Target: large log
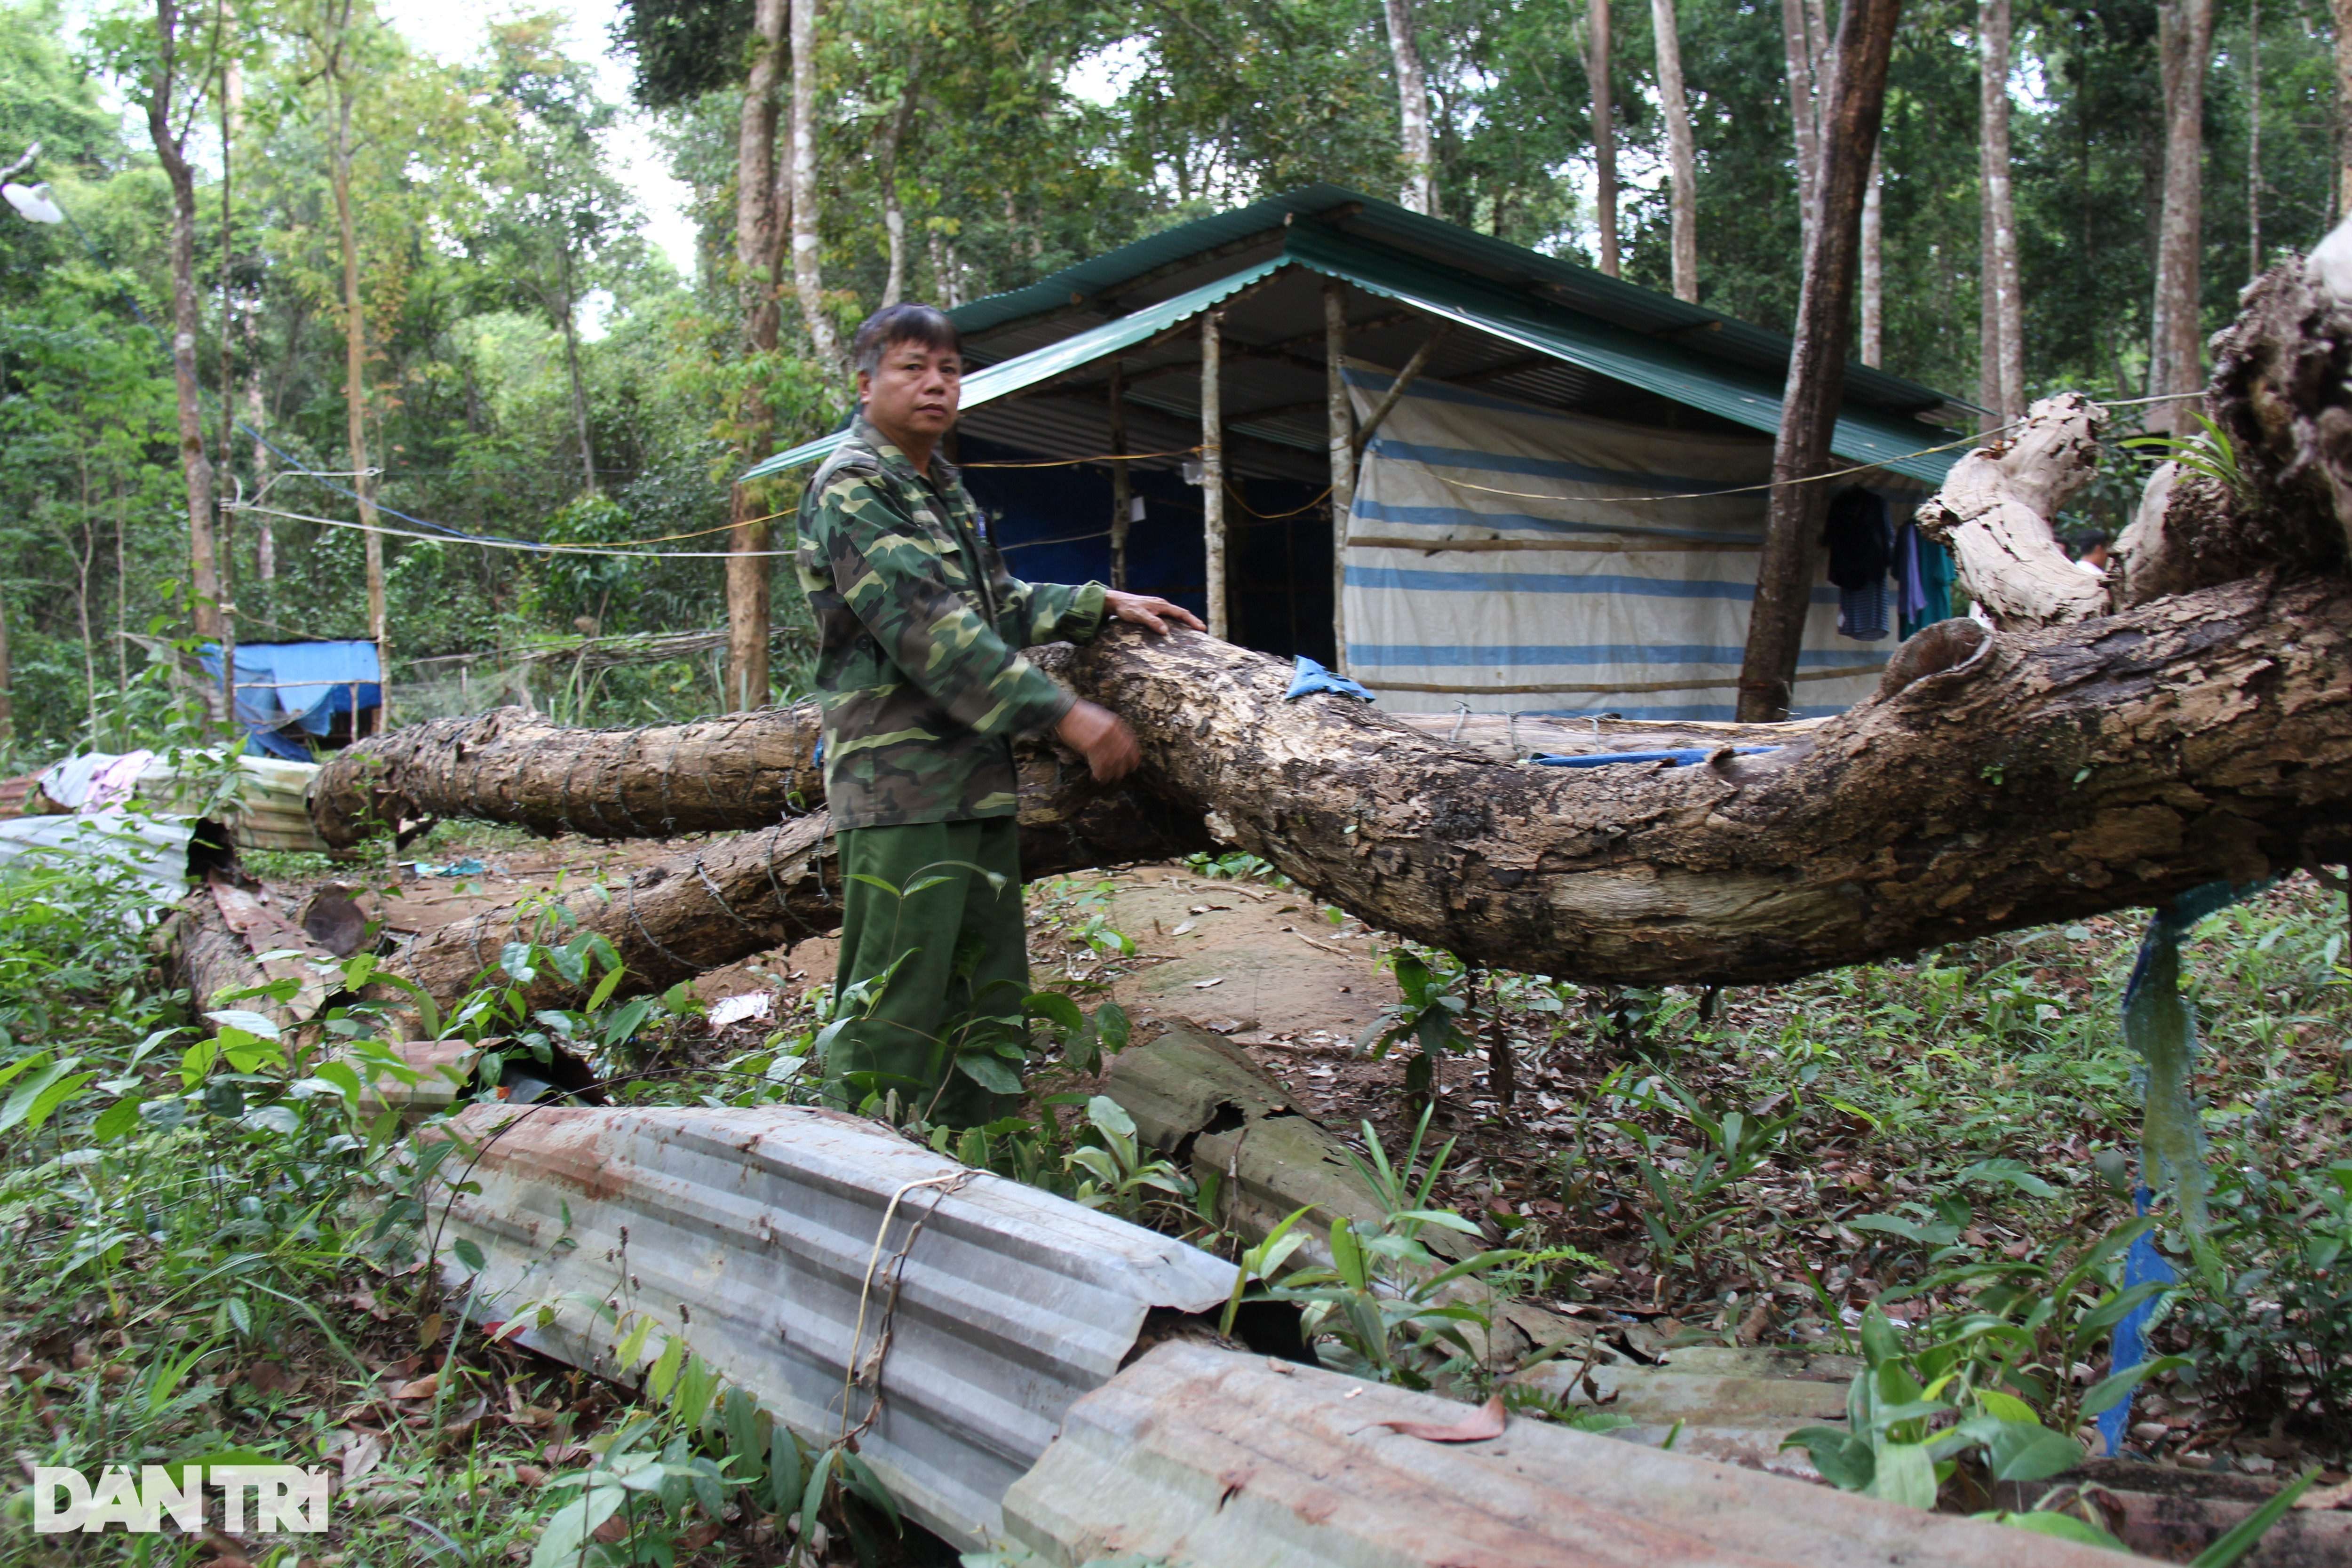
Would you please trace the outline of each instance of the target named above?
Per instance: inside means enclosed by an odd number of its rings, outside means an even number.
[[[504,707],[479,716],[425,721],[361,742],[325,764],[311,793],[312,821],[331,847],[347,847],[382,827],[398,828],[430,818],[466,817],[515,824],[546,835],[569,832],[599,838],[658,837],[765,826],[820,807],[824,790],[814,752],[819,731],[816,704],[807,700],[788,709],[768,709],[679,724],[606,731],[568,730],[525,708]]]
[[[1066,658],[1062,671],[1082,693],[1127,715],[1143,739],[1145,788],[1204,811],[1210,830],[1381,928],[1499,966],[1584,980],[1638,984],[1768,982],[2005,929],[2168,900],[2188,887],[2341,856],[2352,816],[2352,595],[2334,581],[2255,579],[2158,602],[2116,616],[1996,636],[1965,620],[1932,626],[1904,645],[1874,697],[1778,752],[1676,768],[1644,763],[1560,771],[1457,753],[1367,706],[1325,696],[1286,703],[1286,667],[1189,633],[1149,642],[1114,634]]]
[[[820,811],[756,832],[683,851],[613,888],[589,888],[562,900],[562,916],[541,901],[488,911],[419,938],[384,966],[446,1004],[483,981],[509,941],[563,942],[584,930],[611,941],[629,972],[620,994],[660,989],[756,953],[835,930],[841,920],[841,870],[828,816]],[[1024,873],[1034,879],[1081,868],[1181,856],[1211,847],[1198,817],[1152,799],[1099,792],[1080,766],[1065,766],[1041,749],[1024,757],[1021,839]],[[547,965],[524,988],[532,1007],[562,1007],[578,1001],[581,991]]]

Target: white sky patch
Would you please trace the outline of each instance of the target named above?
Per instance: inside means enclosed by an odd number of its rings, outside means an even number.
[[[1136,36],[1077,58],[1064,78],[1063,88],[1073,97],[1103,108],[1115,104],[1147,66],[1150,39]]]
[[[696,264],[696,230],[690,213],[692,188],[674,177],[655,142],[644,114],[628,106],[629,71],[624,60],[606,50],[618,7],[614,0],[546,0],[546,7],[567,15],[571,23],[562,41],[567,55],[593,68],[599,94],[622,108],[621,117],[604,141],[617,179],[635,197],[645,216],[646,240],[667,254],[684,277],[692,278]],[[486,40],[488,14],[478,0],[378,0],[377,10],[415,48],[453,64],[477,53]]]

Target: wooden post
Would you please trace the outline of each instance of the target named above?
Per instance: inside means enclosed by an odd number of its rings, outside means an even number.
[[[1619,277],[1618,188],[1611,74],[1612,63],[1609,0],[1590,0],[1588,74],[1591,85],[1591,116],[1595,159],[1600,270],[1612,278]]]
[[[1111,464],[1112,491],[1112,517],[1110,531],[1111,587],[1123,592],[1129,588],[1127,552],[1132,500],[1129,467],[1123,457],[1128,440],[1124,404],[1123,361],[1114,357],[1108,371],[1109,443],[1114,455]]]
[[[1208,627],[1211,635],[1222,639],[1229,637],[1230,623],[1226,602],[1227,542],[1223,504],[1224,470],[1222,435],[1221,364],[1221,311],[1212,310],[1203,315],[1202,331],[1202,457]]]
[[[1325,280],[1323,289],[1325,315],[1332,553],[1334,670],[1344,673],[1347,668],[1347,637],[1344,603],[1347,539],[1350,524],[1356,468],[1352,406],[1343,374],[1347,343],[1346,286],[1337,279]]]
[[[1863,199],[1879,133],[1893,36],[1902,9],[1901,0],[1848,0],[1842,14],[1815,229],[1806,251],[1798,320],[1775,449],[1767,523],[1738,688],[1738,717],[1744,721],[1779,720],[1787,714],[1816,570],[1816,542],[1827,497],[1823,484],[1802,482],[1827,470],[1850,338]]]

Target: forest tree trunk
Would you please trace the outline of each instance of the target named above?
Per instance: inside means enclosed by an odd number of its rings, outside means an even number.
[[[1675,0],[1652,0],[1660,101],[1668,146],[1670,190],[1672,289],[1676,298],[1692,303],[1698,300],[1695,141],[1681,62]]]
[[[1411,0],[1384,0],[1384,12],[1399,98],[1402,158],[1406,174],[1400,204],[1424,216],[1435,216],[1433,151],[1425,76],[1415,33]]]
[[[1878,139],[1891,47],[1902,0],[1849,0],[1842,15],[1830,118],[1824,128],[1824,161],[1818,222],[1806,253],[1796,332],[1775,449],[1767,523],[1739,683],[1738,717],[1746,721],[1775,721],[1787,713],[1816,566],[1817,537],[1827,500],[1823,485],[1807,481],[1828,469],[1852,325],[1853,298],[1864,192]]]
[[[816,110],[816,30],[818,0],[789,0],[792,89],[790,121],[791,189],[791,249],[793,282],[804,326],[824,374],[838,377],[844,370],[838,333],[824,300],[820,260],[822,211],[817,181]]]
[[[1620,273],[1617,163],[1612,80],[1612,48],[1609,0],[1590,0],[1588,75],[1590,85],[1596,179],[1596,224],[1599,233],[1599,267],[1603,274],[1615,279]]]
[[[898,177],[899,161],[917,102],[923,54],[919,45],[910,49],[906,67],[906,78],[895,109],[886,125],[877,160],[887,247],[887,272],[879,308],[885,309],[898,302],[905,291],[908,257],[904,202]]]
[[[1988,429],[2019,419],[2024,413],[2021,305],[2011,153],[2009,78],[2013,56],[2011,0],[1980,0],[1979,29],[1979,59],[1980,319],[1979,403],[1990,411]]]
[[[1874,156],[1862,214],[1860,267],[1860,345],[1858,356],[1862,363],[1875,367],[1882,363],[1884,356],[1884,260],[1883,203],[1884,159],[1882,147]]]
[[[1816,80],[1815,64],[1818,51],[1812,41],[1806,0],[1782,0],[1783,39],[1788,93],[1792,122],[1795,172],[1801,223],[1801,257],[1809,250],[1816,222],[1822,160],[1822,131],[1819,102],[1822,84]]]
[[[2337,162],[2335,210],[2337,218],[2352,213],[2352,0],[2332,0],[2333,42],[2336,89],[2336,155]]]
[[[197,637],[216,640],[223,637],[222,594],[216,543],[213,467],[207,450],[196,362],[198,312],[194,280],[195,209],[192,168],[184,153],[186,129],[173,129],[173,92],[179,82],[183,40],[179,35],[176,0],[156,0],[155,25],[159,54],[147,107],[150,136],[171,188],[173,205],[168,250],[172,284],[173,324],[172,356],[188,525],[192,620]]]
[[[736,276],[745,354],[756,359],[774,352],[781,321],[775,272],[782,237],[776,149],[779,117],[778,89],[784,68],[787,0],[756,0],[753,20],[754,49],[739,114],[736,185]],[[724,579],[729,637],[722,709],[751,710],[765,704],[769,689],[769,647],[772,616],[770,539],[766,487],[730,486],[729,550]],[[773,415],[761,377],[754,375],[738,395],[736,456],[745,466],[767,456],[773,438]]]
[[[365,576],[370,637],[376,645],[379,661],[380,725],[389,721],[393,709],[383,535],[380,531],[366,436],[366,330],[352,193],[354,100],[351,56],[351,12],[346,5],[337,25],[327,73],[335,97],[336,128],[331,155],[331,175],[341,250],[348,444],[365,549]],[[359,735],[359,713],[352,713],[352,735]]]
[[[2190,427],[2190,401],[2202,384],[2200,308],[2202,122],[2205,79],[2211,48],[2212,0],[2159,0],[2159,63],[2166,130],[2162,194],[2158,223],[2149,395],[2176,399],[2153,405],[2147,423],[2152,430],[2185,430]]]

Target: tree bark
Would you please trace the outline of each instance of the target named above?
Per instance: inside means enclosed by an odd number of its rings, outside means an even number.
[[[886,123],[877,162],[887,246],[887,273],[879,307],[885,309],[898,302],[904,292],[907,274],[907,247],[904,205],[898,180],[898,162],[917,102],[922,52],[919,46],[909,51],[906,79],[894,110]]]
[[[529,710],[509,706],[478,717],[429,721],[358,743],[330,760],[311,789],[311,820],[331,847],[347,849],[380,826],[400,830],[429,819],[468,818],[509,823],[546,836],[567,832],[604,839],[743,830],[821,808],[824,787],[815,755],[820,714],[812,700],[789,708],[632,731],[568,730]]]
[[[841,919],[842,872],[828,816],[822,812],[677,855],[636,875],[624,888],[573,894],[561,918],[531,905],[490,911],[421,938],[385,964],[387,972],[415,982],[445,1005],[461,995],[498,963],[503,943],[516,940],[567,941],[576,931],[593,931],[612,942],[628,969],[620,994],[656,990],[764,951],[837,929]],[[1024,877],[1033,879],[1093,867],[1173,858],[1212,847],[1197,816],[1130,794],[1103,796],[1084,765],[1038,746],[1022,756],[1021,856]],[[524,989],[532,1007],[561,1006],[579,1001],[583,988],[569,985],[551,966]]]
[[[1692,303],[1698,300],[1695,141],[1681,62],[1675,0],[1652,0],[1660,101],[1669,150],[1672,288],[1676,298]]]
[[[2056,544],[2052,523],[2063,501],[2092,476],[2105,412],[2078,394],[2037,402],[2026,426],[1964,457],[1952,469],[1942,489],[1917,514],[1923,532],[1953,547],[1961,584],[2000,627],[2082,620],[2107,614],[2110,600],[2107,582],[2080,571]]]
[[[1618,189],[1611,73],[1612,64],[1609,0],[1590,0],[1588,76],[1590,84],[1596,178],[1596,223],[1599,233],[1599,267],[1603,275],[1619,277]]]
[[[776,142],[779,119],[778,86],[783,73],[787,0],[756,0],[753,21],[755,47],[740,110],[737,161],[736,271],[745,353],[755,358],[773,353],[781,325],[775,273],[781,238]],[[770,530],[764,489],[738,484],[730,487],[729,551],[725,573],[725,595],[730,635],[722,708],[747,710],[765,704],[769,688],[769,635],[772,617]],[[772,410],[756,377],[740,395],[735,418],[741,434],[737,455],[747,463],[765,456],[773,437]]]
[[[2151,429],[2185,431],[2192,427],[2189,400],[2201,385],[2200,274],[2203,98],[2212,33],[2212,0],[2161,0],[2159,6],[2159,64],[2166,127],[2163,185],[2158,226],[2149,395],[2178,399],[2152,406],[2147,422]]]
[[[155,0],[158,69],[148,98],[147,119],[152,141],[172,192],[173,206],[168,251],[172,282],[173,323],[172,355],[188,524],[192,620],[197,637],[218,640],[223,634],[214,494],[215,470],[207,452],[196,362],[198,313],[194,279],[195,209],[193,169],[184,153],[186,129],[173,130],[172,116],[184,40],[179,37],[180,14],[175,0]]]
[[[1425,76],[1414,30],[1412,0],[1382,0],[1400,104],[1401,153],[1406,178],[1400,200],[1408,209],[1435,216],[1433,142]]]
[[[1883,209],[1884,160],[1882,148],[1873,160],[1862,216],[1860,268],[1860,362],[1866,365],[1879,366],[1884,359],[1884,281]]]
[[[828,374],[839,375],[844,368],[838,334],[824,302],[820,259],[820,216],[815,132],[817,0],[789,0],[792,94],[790,121],[791,176],[791,248],[793,281],[803,322],[816,357]]]
[[[1843,12],[1818,223],[1806,253],[1797,328],[1775,450],[1767,527],[1739,683],[1738,718],[1751,721],[1778,719],[1786,713],[1813,580],[1825,486],[1803,481],[1830,468],[1830,445],[1842,396],[1844,367],[1850,340],[1862,198],[1878,138],[1890,52],[1902,0],[1848,0]]]
[[[1819,52],[1812,40],[1807,0],[1782,0],[1784,58],[1792,124],[1795,170],[1801,221],[1801,254],[1809,251],[1816,223],[1822,161],[1821,84],[1816,79],[1815,64]]]
[[[2013,421],[2023,416],[2021,324],[2014,204],[2011,168],[2009,77],[2013,58],[2011,0],[1979,0],[1980,346],[1979,402],[1990,413],[1988,429]]]

